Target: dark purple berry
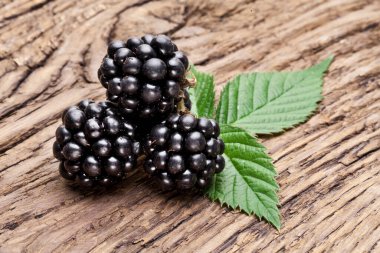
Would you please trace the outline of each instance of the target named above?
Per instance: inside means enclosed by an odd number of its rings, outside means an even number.
[[[166,80],[164,84],[164,92],[165,96],[170,97],[177,98],[179,96],[180,90],[180,84],[177,82],[173,80]]]
[[[157,145],[161,146],[165,144],[170,134],[170,130],[164,125],[161,124],[156,126],[151,130],[150,136],[151,140],[153,143],[153,145]]]
[[[198,123],[197,129],[202,133],[203,133],[206,138],[211,138],[209,137],[213,136],[214,131],[214,127],[210,120],[206,118],[199,118]]]
[[[132,144],[129,138],[125,136],[121,136],[117,138],[114,143],[114,149],[117,156],[124,158],[126,158],[132,154]]]
[[[89,139],[96,139],[101,137],[102,136],[103,126],[96,118],[92,118],[88,120],[87,120],[85,124],[84,129],[85,136]]]
[[[62,125],[58,127],[55,134],[57,142],[61,144],[63,144],[69,141],[72,137],[71,132],[64,126]]]
[[[132,51],[130,49],[126,48],[121,48],[117,50],[114,55],[114,61],[117,65],[122,66],[127,57],[133,57],[134,55]]]
[[[120,95],[122,91],[121,86],[121,82],[120,78],[116,77],[112,79],[108,82],[108,90],[109,94],[114,95]]]
[[[216,121],[211,119],[212,120],[210,120],[213,126],[213,134],[211,134],[215,137],[218,137],[220,134],[220,128]]]
[[[103,108],[98,104],[96,103],[92,103],[86,107],[84,111],[86,115],[87,118],[99,118],[101,117],[103,112]]]
[[[181,134],[177,132],[176,132],[171,135],[169,140],[168,147],[169,151],[176,152],[180,152],[183,148],[183,138]]]
[[[148,34],[144,35],[141,39],[145,42],[143,43],[150,44],[151,44],[152,40],[156,37],[155,36],[150,34]]]
[[[142,100],[147,104],[151,104],[157,102],[161,97],[161,91],[160,87],[155,85],[149,84],[145,84],[142,88]]]
[[[139,74],[142,63],[141,62],[138,58],[134,57],[127,57],[123,64],[122,70],[123,68],[123,73],[126,75],[135,75]]]
[[[225,148],[225,144],[224,144],[223,140],[222,140],[218,138],[217,140],[219,144],[220,154],[224,153]]]
[[[81,187],[86,188],[90,188],[94,186],[94,181],[84,173],[78,173],[77,180],[78,183]]]
[[[204,169],[206,165],[206,156],[202,153],[198,153],[200,154],[194,154],[188,157],[189,168],[193,171],[194,171],[198,172]]]
[[[126,121],[121,121],[124,134],[130,138],[134,139],[135,137],[135,129],[136,127],[130,123],[129,123]]]
[[[194,116],[190,114],[187,114],[180,117],[178,123],[179,130],[180,130],[184,132],[188,132],[194,129],[196,126],[198,122],[198,121]]]
[[[66,128],[74,130],[79,129],[82,127],[85,122],[86,118],[86,116],[83,111],[82,111],[78,109],[71,109],[73,110],[69,110],[65,115],[64,119],[64,123]]]
[[[139,83],[137,78],[133,76],[125,76],[121,81],[121,87],[122,91],[128,95],[134,95],[138,92],[139,88]]]
[[[101,165],[99,161],[93,156],[88,156],[84,159],[83,166],[83,170],[88,176],[93,177],[99,176],[101,173]]]
[[[148,59],[156,57],[156,54],[154,50],[150,45],[146,44],[142,44],[135,49],[135,53],[138,58],[142,61],[147,61]]]
[[[129,173],[129,172],[133,171],[133,170],[136,165],[136,164],[132,159],[131,161],[127,161],[122,164],[122,169],[125,173]]]
[[[85,135],[83,131],[78,131],[80,132],[76,132],[73,137],[73,140],[80,145],[84,147],[89,147],[90,144]]]
[[[200,152],[205,149],[206,144],[206,140],[204,136],[204,135],[197,131],[193,131],[195,132],[191,132],[186,136],[185,141],[185,146],[186,150],[192,153]]]
[[[119,98],[119,96],[117,95],[113,95],[109,93],[111,92],[107,91],[106,93],[107,97],[108,100],[114,103],[117,103]]]
[[[181,174],[176,180],[176,185],[178,189],[182,190],[186,190],[190,189],[195,185],[196,181],[196,175],[189,170],[187,170]]]
[[[153,163],[154,162],[150,159],[151,160],[147,160],[144,162],[144,166],[143,166],[146,173],[150,174],[151,175],[155,174],[157,171],[157,169]]]
[[[173,54],[174,50],[174,46],[170,39],[167,36],[163,35],[157,35],[151,42],[151,46],[162,56],[167,57]]]
[[[203,178],[198,178],[197,183],[197,184],[201,189],[205,188],[209,185],[209,181],[211,180]]]
[[[144,106],[146,107],[141,107],[140,112],[138,116],[143,119],[146,120],[153,117],[156,111],[156,107],[150,106]]]
[[[74,142],[68,142],[63,146],[62,153],[65,159],[72,161],[76,161],[82,158],[83,153],[83,149],[77,144]]]
[[[99,76],[99,80],[103,87],[107,89],[108,89],[108,85],[109,79],[105,76],[102,74],[103,75]],[[100,72],[100,69],[99,70]]]
[[[108,175],[114,177],[120,177],[122,176],[122,172],[121,163],[117,158],[113,157],[109,157],[105,162],[105,170],[107,174]]]
[[[210,178],[214,175],[216,166],[215,160],[211,159],[210,159],[206,160],[206,162],[205,169],[201,172],[201,176],[204,178]]]
[[[111,58],[106,57],[105,59],[104,57],[102,64],[100,68],[102,72],[103,75],[107,77],[112,77],[116,75],[118,71],[118,69],[113,59]]]
[[[106,157],[110,155],[112,149],[112,145],[110,141],[106,139],[100,139],[93,143],[91,148],[95,155],[101,157]]]
[[[90,99],[86,99],[82,100],[82,101],[78,103],[78,106],[80,110],[85,111],[85,110],[90,104],[94,103],[94,101]]]
[[[183,64],[178,58],[174,57],[167,61],[167,76],[170,78],[176,79],[180,79],[184,77],[185,72],[185,68]]]
[[[170,115],[169,116],[166,121],[166,126],[172,129],[178,129],[178,122],[181,116],[178,114],[174,113]]]
[[[180,155],[173,155],[168,159],[168,163],[167,168],[170,174],[175,175],[181,173],[185,170],[185,163],[183,157]]]
[[[225,161],[222,155],[218,155],[216,158],[215,163],[215,172],[218,173],[222,171],[224,169],[225,165]]]
[[[160,180],[160,184],[162,189],[165,190],[169,190],[173,189],[175,184],[173,180],[168,173],[164,172],[161,172],[159,176]]]
[[[122,127],[118,119],[114,116],[108,116],[103,119],[104,132],[109,135],[115,135],[119,133]]]
[[[115,41],[110,42],[108,45],[107,53],[110,58],[113,58],[116,51],[117,51],[122,48],[125,48],[126,46],[125,42],[119,40],[115,40]]]
[[[123,97],[121,101],[122,106],[126,109],[131,109],[132,113],[133,111],[133,110],[137,109],[137,108],[139,104],[139,100],[135,98]]]
[[[54,157],[60,161],[64,160],[64,157],[62,153],[62,148],[60,144],[56,141],[53,144],[53,153]]]
[[[63,162],[60,162],[59,167],[59,172],[62,177],[68,180],[74,180],[76,177],[76,175],[66,170],[64,166]]]
[[[186,70],[187,70],[189,66],[189,62],[187,57],[184,53],[180,51],[176,51],[175,53],[174,51],[174,56],[179,59],[182,63],[185,69]]]
[[[160,152],[155,152],[152,157],[153,157],[153,163],[156,168],[160,170],[163,170],[165,168],[167,161],[168,157],[168,153],[165,151],[158,151]]]
[[[164,79],[167,71],[166,65],[161,59],[155,58],[151,58],[145,62],[142,68],[142,72],[144,76],[145,77],[149,79],[154,81],[156,80],[160,80]]]
[[[136,141],[137,142],[133,142],[132,146],[132,150],[133,154],[138,155],[142,154],[141,153],[141,147],[142,149],[140,142]]]
[[[67,171],[73,174],[75,174],[79,172],[81,168],[81,163],[79,162],[75,162],[67,160],[64,162],[64,166],[66,170]]]
[[[132,37],[128,39],[126,43],[127,48],[128,48],[133,51],[135,48],[144,43],[143,40],[137,37]]]
[[[210,157],[215,158],[219,153],[220,155],[220,147],[219,143],[216,139],[212,138],[207,141],[206,146],[205,152],[208,157]]]
[[[113,178],[107,176],[103,176],[103,177],[99,179],[99,184],[104,187],[108,187],[114,184],[115,183],[114,181],[116,180],[111,179]]]

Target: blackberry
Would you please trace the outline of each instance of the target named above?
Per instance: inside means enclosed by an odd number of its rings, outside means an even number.
[[[180,190],[187,190],[193,188],[204,188],[208,186],[213,175],[220,172],[224,169],[225,163],[224,159],[222,155],[224,151],[224,142],[219,138],[220,130],[218,125],[214,120],[205,118],[197,118],[190,114],[181,115],[173,112],[163,123],[155,125],[144,142],[144,150],[146,155],[146,159],[144,163],[144,168],[147,173],[155,177],[159,182],[163,189],[171,189],[176,188]]]
[[[115,105],[110,102],[101,102],[97,103],[91,100],[83,100],[76,106],[69,107],[62,115],[63,124],[56,129],[56,139],[53,145],[53,154],[60,162],[59,167],[59,171],[62,177],[69,180],[77,180],[80,185],[90,187],[96,185],[109,186],[121,180],[125,174],[133,170],[136,164],[137,158],[140,152],[140,144],[136,139],[136,127],[119,113]]]
[[[113,41],[108,45],[107,54],[104,58],[98,72],[98,77],[101,83],[107,90],[107,96],[108,100],[117,103],[121,111],[125,114],[141,120],[147,119],[151,122],[156,122],[164,120],[167,115],[176,111],[177,105],[183,97],[186,97],[186,88],[188,83],[184,77],[189,66],[189,62],[185,54],[177,49],[177,47],[166,35],[159,35],[155,36],[148,34],[140,38],[136,37],[129,38],[127,41]],[[191,107],[191,100],[185,98],[185,106]]]

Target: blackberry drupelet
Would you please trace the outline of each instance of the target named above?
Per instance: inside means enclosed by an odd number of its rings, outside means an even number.
[[[208,186],[213,175],[220,172],[224,169],[225,163],[224,159],[222,155],[224,151],[224,143],[219,137],[220,131],[219,126],[214,120],[205,118],[197,118],[190,114],[181,115],[173,112],[164,122],[153,127],[150,133],[144,143],[144,149],[146,156],[144,164],[144,168],[147,173],[155,177],[159,182],[163,189],[167,190],[175,188],[182,190],[187,190],[193,188],[204,188]]]
[[[108,186],[120,181],[124,175],[134,169],[140,150],[140,144],[136,139],[136,127],[123,117],[117,110],[114,104],[110,102],[101,102],[97,103],[91,100],[83,100],[76,106],[72,106],[65,110],[62,116],[63,125],[59,126],[56,131],[56,140],[53,145],[53,151],[54,155],[60,162],[59,167],[59,171],[62,177],[69,180],[77,180],[81,186],[91,187],[95,185]]]
[[[166,116],[175,111],[180,100],[186,96],[185,91],[188,82],[186,82],[185,75],[189,65],[188,59],[184,53],[178,50],[176,45],[166,35],[160,35],[154,36],[149,34],[140,38],[136,37],[129,38],[127,41],[113,41],[108,46],[107,54],[104,58],[102,63],[98,71],[98,76],[101,83],[107,90],[107,96],[108,100],[117,103],[121,111],[125,114],[141,120],[147,119],[151,122],[158,122],[164,120]],[[190,99],[186,98],[184,103],[187,107],[191,105]]]

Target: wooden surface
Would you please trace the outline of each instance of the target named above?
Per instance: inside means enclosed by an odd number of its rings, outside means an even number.
[[[380,0],[311,0],[204,1],[132,1],[2,0],[0,7],[0,252],[255,252],[380,252],[380,149]],[[162,194],[142,172],[133,173],[119,188],[108,191],[82,194],[65,185],[58,175],[58,165],[51,153],[54,132],[59,123],[60,111],[84,98],[104,99],[104,92],[97,80],[96,71],[105,52],[106,43],[113,38],[124,38],[145,33],[166,33],[174,39],[180,48],[187,52],[192,62],[202,70],[215,73],[219,92],[225,81],[237,73],[255,70],[289,70],[305,68],[334,53],[336,57],[326,77],[323,92],[325,98],[319,106],[318,111],[306,124],[280,135],[260,138],[273,157],[279,173],[281,211],[283,226],[280,232],[264,222],[237,212],[233,212],[201,196],[180,196],[174,193]]]

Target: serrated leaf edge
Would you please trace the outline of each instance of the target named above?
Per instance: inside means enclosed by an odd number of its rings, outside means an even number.
[[[268,74],[272,75],[278,73],[282,73],[287,75],[286,77],[287,79],[289,74],[294,74],[301,73],[307,71],[311,71],[311,73],[315,75],[314,77],[320,81],[319,87],[322,87],[323,83],[323,75],[328,69],[335,56],[331,55],[323,61],[303,70],[292,71],[274,72],[252,72],[242,73],[236,76],[229,81],[228,81],[226,86],[222,89],[221,94],[227,94],[227,90],[233,83],[237,78],[241,78],[243,76],[248,76],[253,75],[256,81],[256,74]],[[281,130],[275,131],[271,131],[265,132],[267,131],[257,132],[250,132],[253,136],[260,135],[268,135],[279,134],[296,127],[310,119],[318,109],[317,104],[320,103],[323,98],[321,91],[318,97],[315,97],[316,101],[313,104],[313,109],[310,110],[309,114],[302,117],[298,122],[291,126],[282,128]],[[221,98],[215,111],[217,115],[220,108],[221,102]],[[265,105],[254,109],[256,111],[265,106],[267,104],[263,104]],[[285,91],[283,94],[291,90],[294,86]],[[231,126],[240,127],[233,124],[232,122]],[[217,117],[216,120],[220,120]],[[269,101],[270,103],[273,99]],[[229,99],[226,100],[229,102]],[[247,114],[246,116],[252,113]]]
[[[214,175],[213,179],[213,183],[209,186],[214,188],[211,193],[209,192],[210,188],[205,192],[205,195],[214,202],[217,201],[219,202],[221,206],[227,206],[227,207],[240,212],[245,213],[250,216],[254,214],[261,221],[263,217],[267,221],[274,226],[279,231],[281,227],[280,219],[281,221],[280,213],[278,208],[279,204],[279,200],[275,201],[271,200],[274,205],[275,203],[275,210],[278,214],[278,217],[273,217],[272,213],[268,211],[268,213],[272,218],[272,220],[268,220],[262,215],[254,213],[254,210],[245,210],[240,207],[239,204],[233,205],[229,204],[225,202],[224,198],[219,197],[215,188],[216,177]],[[261,148],[261,152],[265,153],[268,157],[268,160],[274,169],[274,166],[271,158],[267,152],[264,146],[258,142],[256,137],[252,136],[252,137]],[[232,132],[246,132],[246,131],[237,127],[232,126],[228,125],[221,125],[223,126],[227,126],[231,129],[236,130]],[[237,170],[238,174],[242,177],[245,182],[249,185],[244,176]],[[275,180],[276,188],[272,190],[278,192],[279,186]],[[257,195],[259,193],[252,191],[258,199],[262,199]],[[230,158],[224,155],[226,159],[230,160],[232,164],[232,162]],[[276,174],[272,175],[275,179]],[[265,207],[266,210],[271,209],[269,208]],[[225,133],[222,135],[227,135]]]

